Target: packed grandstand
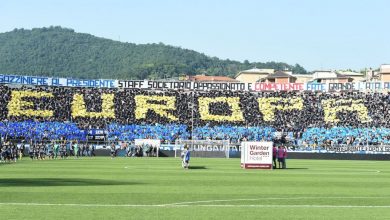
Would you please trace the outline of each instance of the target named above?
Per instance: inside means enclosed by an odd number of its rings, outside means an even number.
[[[390,93],[384,92],[342,91],[336,92],[314,91],[256,91],[204,90],[200,91],[179,89],[99,88],[56,86],[34,86],[3,84],[0,87],[0,134],[3,139],[33,141],[66,139],[70,140],[87,141],[90,130],[104,130],[106,141],[133,141],[137,139],[157,139],[166,144],[173,143],[177,140],[227,140],[231,143],[239,143],[244,140],[251,141],[281,141],[292,145],[312,148],[337,145],[363,146],[368,145],[386,145],[390,143]]]

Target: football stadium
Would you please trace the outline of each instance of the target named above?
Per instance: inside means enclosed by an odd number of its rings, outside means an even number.
[[[115,219],[155,219],[292,220],[296,219],[341,220],[390,219],[390,27],[390,0],[267,1],[263,0],[162,0],[73,0],[59,1],[37,0],[15,0],[0,2],[0,220]]]
[[[0,104],[1,154],[0,210],[11,219],[78,218],[155,219],[178,219],[188,215],[197,219],[221,218],[242,219],[273,218],[276,212],[283,219],[342,219],[349,217],[356,219],[386,219],[390,214],[390,191],[388,186],[390,175],[390,129],[389,124],[390,98],[385,82],[374,83],[376,90],[364,89],[374,86],[369,83],[294,83],[236,83],[222,82],[161,81],[81,80],[61,78],[1,75],[0,94],[3,100]],[[191,160],[183,162],[183,152],[189,152]],[[336,90],[345,87],[357,88],[353,90]]]

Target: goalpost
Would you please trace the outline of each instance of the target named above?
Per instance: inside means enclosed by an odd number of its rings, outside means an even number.
[[[176,140],[175,145],[175,157],[180,157],[182,151],[185,145],[189,146],[188,147],[191,152],[191,157],[195,157],[216,158],[229,158],[229,154],[230,146],[229,140]]]

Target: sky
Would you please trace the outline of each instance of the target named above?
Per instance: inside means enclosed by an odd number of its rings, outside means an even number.
[[[27,29],[54,26],[60,26],[73,29],[77,32],[86,33],[115,40],[140,44],[161,42],[166,44],[194,50],[213,57],[241,61],[260,62],[275,61],[301,65],[309,71],[330,69],[334,70],[345,69],[360,70],[366,68],[379,68],[380,64],[390,63],[390,1],[386,0],[228,0],[90,0],[0,0],[0,33],[11,31],[15,28],[23,28]]]

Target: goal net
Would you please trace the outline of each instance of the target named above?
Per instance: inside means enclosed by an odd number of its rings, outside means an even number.
[[[175,150],[175,157],[180,157],[182,151],[184,147],[184,146],[188,146],[190,151],[191,151],[191,157],[195,157],[216,158],[229,158],[229,154],[230,146],[229,140],[176,140],[175,145],[176,145]]]

